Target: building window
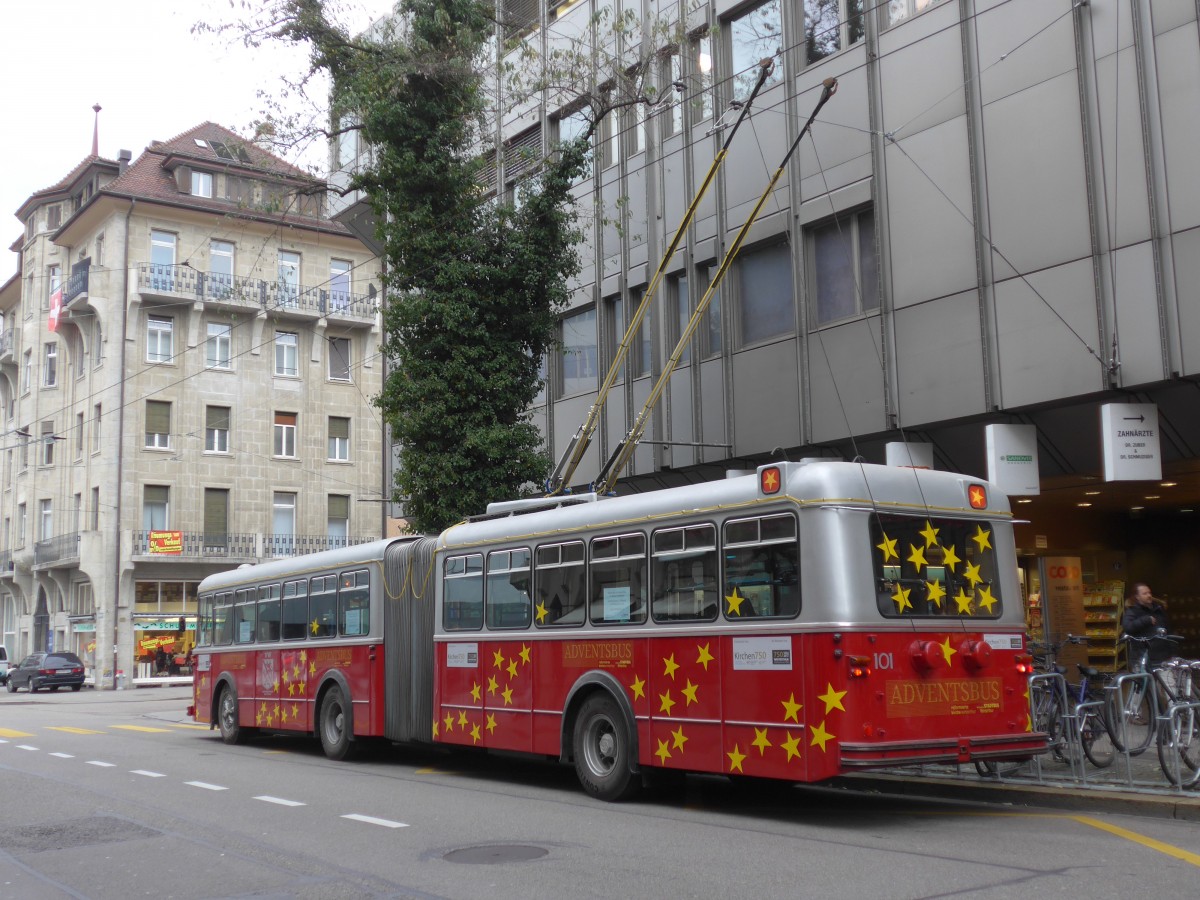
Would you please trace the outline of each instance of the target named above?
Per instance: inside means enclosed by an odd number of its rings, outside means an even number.
[[[629,352],[630,369],[634,378],[644,377],[652,373],[652,312],[648,309],[630,343]],[[630,290],[629,303],[629,322],[632,322],[643,299],[645,291],[644,286]]]
[[[146,400],[146,449],[170,449],[170,443],[171,403],[162,401]]]
[[[206,406],[205,451],[215,453],[229,453],[230,414],[230,408],[219,406]]]
[[[329,355],[328,363],[330,380],[347,382],[351,380],[350,373],[350,338],[330,338],[328,343]]]
[[[794,311],[791,252],[787,243],[777,243],[742,253],[738,266],[739,285],[740,339],[743,346],[794,332]]]
[[[147,361],[162,363],[171,361],[173,357],[173,318],[151,315],[148,317],[147,336]]]
[[[71,533],[76,533],[80,531],[80,523],[83,504],[82,493],[75,493],[73,496],[73,503],[71,511],[72,526],[71,527]]]
[[[618,160],[619,121],[617,109],[610,109],[600,121],[597,130],[600,149],[599,155],[600,165],[603,170],[616,164]],[[605,94],[608,100],[612,99],[610,94]]]
[[[28,426],[21,429],[18,435],[19,457],[19,471],[23,472],[28,468],[29,454],[29,445],[31,441]]]
[[[887,25],[891,26],[923,11],[941,1],[939,0],[887,0]]]
[[[22,394],[28,394],[31,388],[32,374],[32,350],[28,349],[24,351],[23,357],[21,383],[21,390]]]
[[[169,523],[169,486],[146,485],[144,489],[143,512],[143,529],[147,531],[158,530],[167,530]]]
[[[91,494],[90,525],[90,529],[94,531],[99,529],[100,515],[100,491],[99,487],[93,487]]]
[[[19,503],[17,510],[17,517],[16,548],[23,548],[25,545],[27,529],[27,508],[25,503]]]
[[[42,383],[43,387],[55,387],[57,384],[57,342],[49,342],[44,345],[44,352],[42,378]]]
[[[816,301],[815,325],[822,325],[879,309],[879,287],[873,210],[869,209],[839,217],[832,222],[809,229],[809,240]]]
[[[540,4],[537,0],[501,0],[500,7],[500,24],[502,29],[503,41],[506,47],[537,26],[539,22]]]
[[[596,313],[593,308],[566,316],[562,320],[561,395],[567,395],[597,389],[597,346]]]
[[[348,535],[349,503],[350,497],[342,495],[329,495],[328,500],[327,531],[330,547],[342,547],[346,546]]]
[[[54,463],[54,449],[56,440],[54,424],[52,421],[46,421],[41,423],[40,430],[40,441],[41,445],[40,464],[43,466],[52,466]]]
[[[220,300],[228,298],[232,293],[234,278],[234,243],[218,240],[211,240],[209,251],[209,276],[207,286],[207,295],[208,299]]]
[[[700,121],[712,117],[714,109],[713,90],[714,66],[711,37],[705,32],[693,37],[690,42],[690,58],[694,76],[688,83],[689,90],[684,94],[693,102],[693,116]]]
[[[93,412],[93,423],[91,448],[92,452],[98,452],[100,449],[102,404],[95,404]]]
[[[224,323],[208,323],[207,328],[206,357],[206,367],[227,370],[231,368],[231,325]]]
[[[39,522],[38,524],[40,541],[49,541],[53,536],[53,512],[51,499],[41,499],[39,502]]]
[[[804,0],[804,36],[806,47],[806,62],[811,64],[862,40],[864,36],[864,0]]]
[[[298,377],[298,337],[296,333],[277,332],[275,338],[275,376]]]
[[[721,355],[723,347],[723,318],[720,286],[711,292],[704,315],[704,321],[701,325],[703,352],[705,359]],[[704,282],[706,286],[706,293],[711,285],[717,266],[708,266],[704,274]]]
[[[97,368],[100,366],[103,360],[103,335],[102,326],[98,315],[93,315],[91,332],[92,340],[92,352],[93,366]]]
[[[610,367],[617,359],[625,333],[625,307],[622,299],[619,295],[604,299],[604,306],[608,337],[606,344],[606,363]],[[622,358],[617,374],[613,379],[614,383],[623,382],[625,375],[625,359]]]
[[[780,0],[769,0],[729,21],[728,29],[730,36],[732,74],[733,78],[733,100],[746,100],[760,76],[759,61],[770,56],[775,64],[763,87],[783,81],[782,32]]]
[[[43,301],[43,310],[48,310],[50,307],[50,299],[61,287],[62,283],[61,266],[57,265],[51,265],[47,270],[48,289]]]
[[[659,103],[667,108],[661,114],[661,122],[662,134],[664,138],[681,132],[683,127],[683,102],[687,94],[687,86],[683,79],[682,56],[678,47],[673,47],[660,58],[660,82]]]
[[[290,555],[294,551],[296,514],[296,494],[275,492],[273,496],[272,515],[272,548],[274,555]]]
[[[85,414],[81,412],[76,414],[75,425],[75,459],[78,460],[82,459],[85,445]]]
[[[206,198],[212,198],[213,194],[213,177],[211,173],[198,171],[192,171],[191,176],[191,195]]]
[[[559,144],[565,144],[575,141],[588,131],[589,123],[584,109],[577,109],[573,111],[562,113],[557,120],[557,140]],[[580,180],[591,177],[594,157],[593,151],[589,149],[586,162]]]
[[[349,460],[350,456],[349,452],[350,448],[349,442],[350,436],[350,419],[345,417],[329,417],[328,424],[328,460],[344,462]]]
[[[339,134],[335,137],[337,152],[337,164],[339,168],[347,168],[352,167],[358,157],[358,130],[357,123],[351,118],[347,116],[341,116],[338,121]]]
[[[672,352],[677,347],[680,339],[686,331],[691,318],[691,303],[689,294],[688,281],[686,275],[680,275],[671,280],[671,292],[675,313],[676,328],[671,332]],[[691,339],[683,347],[678,360],[678,365],[687,365],[690,361]]]
[[[297,305],[299,292],[301,257],[299,253],[289,251],[279,250],[277,259],[278,271],[278,285],[281,305],[288,306]]]
[[[175,291],[175,269],[176,237],[173,233],[151,230],[150,288],[157,291]]]
[[[333,310],[346,310],[350,304],[352,263],[346,260],[332,259],[330,263],[329,290],[330,305]]]
[[[222,549],[227,545],[228,521],[229,489],[205,488],[204,493],[203,545],[207,549]]]
[[[296,458],[297,420],[297,415],[293,413],[276,412],[274,417],[273,436],[273,453],[275,457]]]
[[[625,155],[629,157],[644,152],[646,148],[646,105],[641,102],[636,102],[625,109],[623,127],[625,134]]]

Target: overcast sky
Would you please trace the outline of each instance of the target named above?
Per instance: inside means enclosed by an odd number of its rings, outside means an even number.
[[[120,149],[130,149],[135,159],[151,140],[166,140],[208,119],[243,133],[263,108],[257,90],[277,91],[283,71],[301,72],[306,61],[303,50],[249,50],[231,39],[191,33],[193,24],[200,19],[232,16],[230,0],[6,0],[0,13],[0,121],[8,137],[0,145],[0,284],[17,271],[17,256],[6,248],[22,233],[14,212],[34,192],[56,183],[91,152],[94,117],[92,106],[99,102],[99,153],[114,160]],[[350,24],[360,28],[392,7],[391,0],[345,0]]]

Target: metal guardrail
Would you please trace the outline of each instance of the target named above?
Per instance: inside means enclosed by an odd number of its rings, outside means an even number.
[[[48,540],[35,542],[34,547],[34,565],[43,565],[62,561],[68,559],[74,560],[79,558],[80,532],[74,532],[53,537]]]
[[[181,532],[178,550],[163,551],[156,546],[152,549],[151,531],[133,531],[133,556],[150,556],[167,561],[174,559],[215,559],[228,558],[245,559],[286,558],[325,550],[352,546],[377,540],[378,536],[332,537],[325,535],[292,535],[249,533],[234,533],[212,534],[200,532]]]

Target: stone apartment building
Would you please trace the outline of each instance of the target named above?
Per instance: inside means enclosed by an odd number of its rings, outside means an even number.
[[[193,642],[196,585],[207,574],[247,563],[374,539],[383,533],[382,425],[370,401],[381,387],[379,262],[359,240],[325,215],[324,184],[223,127],[206,122],[166,142],[154,141],[135,161],[123,150],[116,161],[91,154],[55,185],[32,194],[16,213],[26,231],[11,247],[19,256],[19,272],[0,288],[0,405],[4,436],[0,451],[0,637],[12,658],[50,647],[75,651],[94,668],[97,685],[112,686],[149,675],[157,647],[183,653]]]

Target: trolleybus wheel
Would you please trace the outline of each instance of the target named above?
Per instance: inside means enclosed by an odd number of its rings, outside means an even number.
[[[327,757],[334,760],[344,760],[351,756],[355,745],[353,738],[353,712],[340,687],[334,685],[327,692],[321,705],[320,716],[319,735],[323,749]]]
[[[239,723],[238,710],[238,702],[235,690],[230,686],[226,686],[222,689],[218,702],[218,725],[222,740],[226,744],[232,745],[240,743],[244,740],[245,734]]]
[[[631,744],[624,719],[615,702],[607,694],[597,693],[585,700],[576,719],[573,736],[574,761],[578,779],[586,792],[602,800],[617,801],[631,796],[640,784],[629,768]]]

